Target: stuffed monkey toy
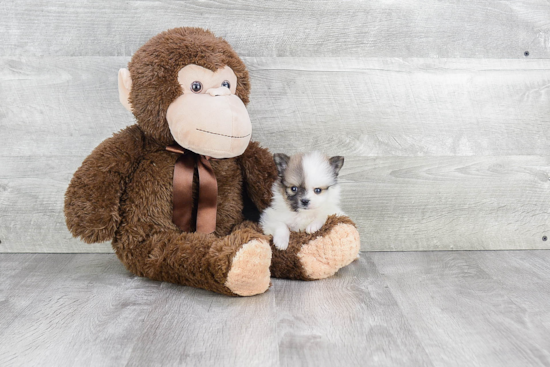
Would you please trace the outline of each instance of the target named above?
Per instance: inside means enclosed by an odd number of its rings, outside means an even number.
[[[249,100],[249,75],[243,62],[226,41],[201,28],[177,28],[162,33],[152,38],[134,54],[126,69],[120,69],[118,78],[120,101],[135,117],[137,122],[102,142],[84,161],[73,177],[65,195],[65,215],[68,228],[73,235],[88,243],[111,241],[117,256],[129,271],[139,276],[205,289],[227,295],[251,296],[265,292],[270,287],[270,277],[309,280],[326,278],[355,259],[359,250],[359,236],[354,224],[348,217],[331,216],[317,233],[292,233],[288,248],[283,251],[276,249],[257,223],[245,219],[243,212],[248,207],[261,211],[270,205],[272,185],[277,178],[277,170],[271,153],[251,140],[251,123],[245,106]]]

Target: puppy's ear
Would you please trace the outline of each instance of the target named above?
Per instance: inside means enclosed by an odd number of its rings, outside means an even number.
[[[344,157],[342,156],[334,156],[329,159],[330,164],[336,176],[338,176],[338,174],[344,163]]]
[[[288,166],[288,163],[290,159],[290,157],[282,153],[277,153],[273,156],[276,166],[277,166],[278,174],[282,177],[284,173]]]

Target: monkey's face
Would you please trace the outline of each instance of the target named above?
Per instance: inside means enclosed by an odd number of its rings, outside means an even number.
[[[237,77],[229,65],[219,69],[214,72],[198,65],[191,64],[182,68],[178,74],[178,81],[184,93],[173,101],[168,108],[166,116],[173,138],[179,145],[196,153],[216,158],[228,158],[241,155],[247,147],[250,141],[252,128],[249,116],[245,106],[241,99],[235,95],[237,84]]]
[[[152,38],[136,51],[128,65],[128,69],[120,69],[118,82],[120,102],[133,113],[142,132],[153,141],[164,146],[176,143],[196,153],[216,158],[229,158],[241,155],[248,146],[251,135],[251,124],[245,105],[248,101],[250,88],[249,77],[246,66],[226,41],[203,29],[190,27],[180,27],[163,32]]]

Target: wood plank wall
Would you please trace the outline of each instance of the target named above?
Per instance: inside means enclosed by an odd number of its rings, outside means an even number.
[[[344,209],[357,222],[362,235],[362,250],[417,250],[550,248],[550,218],[550,2],[543,0],[494,1],[336,1],[260,1],[246,0],[85,2],[24,0],[0,3],[0,252],[111,252],[109,244],[88,245],[71,238],[65,226],[62,210],[63,194],[74,171],[97,144],[134,120],[118,102],[116,71],[125,66],[137,48],[160,31],[177,26],[202,26],[227,39],[243,58],[251,73],[252,91],[249,110],[254,127],[254,138],[275,152],[293,153],[313,149],[347,156],[341,176]]]

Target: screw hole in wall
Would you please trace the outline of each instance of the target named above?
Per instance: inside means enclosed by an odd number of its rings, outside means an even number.
[[[525,57],[528,57],[530,55],[529,51],[525,51],[524,54]]]
[[[542,239],[543,241],[547,241],[548,237],[547,236],[543,236]]]

